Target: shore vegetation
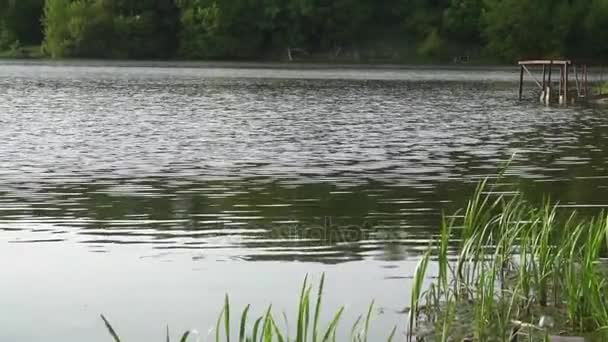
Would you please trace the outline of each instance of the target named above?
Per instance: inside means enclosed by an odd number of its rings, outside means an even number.
[[[445,217],[436,240],[421,257],[410,284],[411,294],[405,316],[392,331],[386,331],[385,340],[432,341],[499,341],[503,342],[524,341],[550,341],[550,337],[560,336],[583,337],[591,341],[605,341],[608,337],[608,221],[606,212],[594,217],[582,217],[576,212],[568,212],[547,200],[544,205],[534,206],[518,194],[505,194],[484,180],[479,186],[464,210],[458,214]],[[376,306],[372,300],[368,311],[351,325],[342,326],[343,308],[337,308],[330,322],[321,322],[324,276],[315,291],[306,278],[299,295],[297,316],[290,320],[286,317],[278,318],[269,306],[263,316],[249,320],[249,305],[234,319],[228,296],[209,340],[230,341],[232,332],[238,327],[238,341],[284,341],[307,342],[346,340],[338,332],[349,332],[348,340],[356,342],[367,341]],[[121,341],[111,324],[104,317],[108,330],[116,342]],[[185,332],[179,341],[187,341],[192,332]],[[287,327],[290,323],[296,327],[292,334]]]

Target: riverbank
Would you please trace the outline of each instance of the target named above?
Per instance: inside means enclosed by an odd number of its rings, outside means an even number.
[[[45,55],[43,54],[40,46],[15,46],[8,50],[0,51],[0,60],[11,59],[23,60],[40,59],[44,59]]]
[[[298,70],[327,70],[331,69],[358,70],[413,70],[438,71],[445,70],[510,71],[517,70],[514,66],[499,64],[434,64],[430,63],[424,64],[402,64],[380,63],[373,64],[355,63],[290,62],[254,61],[191,61],[169,60],[164,61],[152,60],[114,60],[92,59],[48,59],[43,57],[39,58],[0,58],[0,64],[13,65],[52,66],[95,67],[107,66],[116,67],[183,68],[212,68],[249,69],[275,69]]]
[[[457,59],[451,60],[443,58],[438,59],[414,57],[395,59],[365,59],[343,58],[330,58],[319,56],[315,56],[308,58],[296,58],[290,61],[286,58],[277,57],[273,58],[247,59],[214,59],[202,60],[180,59],[179,58],[158,60],[150,59],[112,59],[80,58],[61,58],[53,59],[43,53],[40,46],[28,46],[24,47],[18,47],[0,52],[0,63],[15,63],[26,62],[34,64],[49,64],[53,63],[60,64],[68,63],[76,65],[93,66],[101,64],[115,64],[121,66],[144,66],[195,67],[199,66],[206,67],[259,68],[292,68],[296,69],[315,68],[348,68],[371,69],[396,69],[412,67],[432,69],[471,68],[507,67],[510,65],[491,58]]]

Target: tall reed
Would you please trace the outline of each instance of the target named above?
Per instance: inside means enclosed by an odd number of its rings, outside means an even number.
[[[257,318],[251,327],[248,321],[250,306],[246,306],[241,315],[240,321],[238,322],[239,342],[285,342],[289,341],[298,342],[333,342],[338,340],[337,333],[345,307],[340,307],[333,315],[331,320],[323,327],[321,322],[322,304],[325,276],[323,275],[320,280],[316,294],[316,298],[312,296],[313,287],[309,282],[308,277],[305,278],[299,295],[296,333],[294,337],[290,335],[288,329],[278,325],[270,306],[263,315]],[[214,331],[214,342],[230,342],[232,325],[231,320],[231,304],[226,294],[223,307],[218,317]],[[351,333],[351,342],[367,342],[373,314],[375,308],[372,300],[364,320],[363,330],[359,329],[360,319],[353,326]],[[117,332],[103,314],[102,319],[114,342],[121,342]],[[189,331],[181,335],[180,342],[187,342],[194,334]],[[389,342],[394,339],[397,329],[395,328],[388,335]],[[170,342],[169,330],[165,341]]]
[[[582,219],[575,213],[565,213],[547,200],[540,208],[534,207],[520,195],[506,197],[495,191],[493,186],[484,180],[477,189],[460,220],[444,221],[437,247],[439,276],[412,308],[424,306],[425,311],[411,310],[409,326],[435,327],[434,340],[447,340],[447,327],[452,327],[450,338],[454,339],[458,332],[464,329],[466,337],[475,341],[511,341],[523,333],[532,341],[550,334],[565,333],[587,335],[608,330],[608,274],[601,257],[608,243],[608,218],[605,213],[594,219]],[[445,252],[457,236],[457,258],[454,267]],[[556,322],[551,326],[536,322]],[[418,284],[422,281],[416,278],[413,284]],[[417,271],[416,277],[425,275]],[[452,313],[455,307],[458,314]]]
[[[544,341],[550,334],[567,333],[575,335],[599,334],[604,337],[608,330],[608,273],[604,257],[608,251],[608,216],[604,213],[593,219],[581,218],[576,212],[566,213],[548,200],[540,207],[533,206],[520,195],[506,197],[487,181],[483,181],[477,188],[461,217],[443,218],[439,238],[420,259],[415,271],[409,306],[409,316],[404,327],[407,341],[491,341],[512,342],[521,337],[523,341]],[[295,336],[278,324],[270,307],[249,325],[249,305],[242,312],[238,323],[239,342],[270,342],[274,341],[315,342],[336,341],[344,307],[338,308],[325,326],[322,321],[325,278],[323,275],[315,292],[307,276],[299,293]],[[215,328],[215,342],[230,341],[232,325],[230,300],[227,295]],[[367,342],[374,309],[373,301],[365,317],[360,316],[351,327],[349,341]],[[438,278],[428,286],[427,268],[434,262],[438,270]],[[106,318],[101,316],[114,342],[120,342],[118,335]],[[391,342],[396,336],[396,328],[386,335]],[[185,342],[193,335],[187,332],[179,340]]]

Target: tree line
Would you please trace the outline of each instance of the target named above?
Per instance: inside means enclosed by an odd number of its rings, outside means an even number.
[[[417,58],[438,60],[462,56],[486,57],[493,60],[509,61],[517,58],[570,56],[600,59],[608,56],[608,44],[601,39],[608,36],[608,0],[284,0],[0,0],[0,51],[23,46],[40,45],[44,54],[51,57],[155,59],[181,58],[186,59],[272,59],[302,56],[341,59],[410,61]]]

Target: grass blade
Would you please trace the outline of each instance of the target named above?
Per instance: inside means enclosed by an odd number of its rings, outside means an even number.
[[[272,306],[270,306],[267,310],[267,311],[265,315],[263,327],[263,335],[261,336],[263,341],[266,342],[272,342],[273,337],[272,320],[271,310]]]
[[[363,341],[366,342],[367,342],[368,338],[368,333],[371,319],[374,305],[375,305],[375,301],[372,301],[368,309],[368,311],[366,317],[365,324],[364,337]]]
[[[230,342],[230,310],[229,297],[226,293],[225,298],[225,313],[224,317],[226,340],[228,342]]]
[[[254,325],[252,338],[252,342],[257,342],[258,340],[258,333],[260,324],[264,317],[260,317],[255,321]]]
[[[360,314],[357,319],[351,328],[350,341],[356,341],[354,340],[360,341],[360,337],[358,332],[357,331],[359,325],[362,320],[362,316]],[[356,340],[355,338],[356,335]]]
[[[329,325],[325,333],[322,341],[324,342],[328,341],[333,334],[334,334],[340,319],[343,313],[344,309],[344,307],[343,307],[338,310],[338,311]]]
[[[392,330],[388,338],[387,342],[392,342],[396,333],[397,327],[395,326]]]
[[[239,342],[244,342],[245,340],[245,331],[246,327],[247,319],[248,312],[250,308],[250,305],[247,305],[242,314],[241,318],[239,334]]]
[[[315,310],[313,322],[313,342],[317,342],[318,329],[318,325],[321,307],[323,291],[324,284],[325,278],[325,274],[323,274],[320,282],[317,296],[317,300]]]
[[[296,335],[296,342],[304,342],[304,321],[305,317],[304,310],[304,303],[305,299],[304,299],[307,289],[307,285],[308,275],[306,275],[304,279],[300,294],[298,310],[297,328]]]
[[[102,313],[101,317],[108,331],[113,338],[115,342],[120,342],[120,338],[118,336],[116,332],[112,326],[103,314]]]
[[[225,313],[225,306],[220,313],[216,324],[215,335],[215,340],[216,342],[220,342],[220,333],[221,329],[220,329],[222,321],[222,319]]]
[[[187,342],[187,340],[190,334],[190,331],[186,331],[182,336],[180,340],[180,342]]]
[[[277,338],[278,342],[284,342],[285,340],[284,336],[283,336],[275,322],[274,319],[271,318],[271,322],[276,335],[277,335]]]
[[[304,301],[303,301],[301,310],[303,311],[303,324],[302,331],[303,333],[302,338],[302,342],[306,342],[308,341],[308,337],[310,320],[310,293],[312,289],[309,285],[309,287],[304,296]]]
[[[425,254],[418,264],[415,271],[414,284],[411,295],[410,306],[408,329],[408,341],[412,340],[413,335],[416,324],[417,317],[419,309],[419,304],[420,298],[422,294],[422,288],[425,278],[429,260],[430,258],[430,249]]]

